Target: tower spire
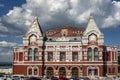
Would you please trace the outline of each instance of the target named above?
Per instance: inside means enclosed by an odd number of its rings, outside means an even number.
[[[92,13],[91,12],[89,19],[86,30],[85,30],[84,34],[86,34],[90,32],[91,31],[95,31],[100,34],[101,34],[101,32],[98,27],[95,21]]]
[[[40,35],[38,36],[43,36],[43,33],[40,25],[38,19],[38,17],[35,17],[33,23],[32,21],[31,27],[25,35],[29,34],[30,33],[34,32],[38,34]]]
[[[91,0],[90,1],[90,8],[89,6],[90,13],[90,17],[88,18],[93,18],[93,12]]]

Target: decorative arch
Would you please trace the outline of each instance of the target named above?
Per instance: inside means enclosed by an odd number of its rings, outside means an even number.
[[[102,34],[94,30],[91,31],[86,34],[87,36],[87,37],[92,34],[96,34],[94,35],[98,36]]]
[[[91,33],[88,37],[89,41],[92,42],[96,42],[97,38],[97,35],[93,33]]]
[[[49,67],[53,68],[54,71],[55,69],[55,67],[53,66],[46,66],[46,71]]]
[[[27,39],[31,38],[30,37],[30,36],[35,35],[37,39],[39,38],[39,34],[35,33],[30,33],[27,35]]]
[[[79,69],[77,70],[80,70],[80,66],[73,66],[69,69],[71,70],[76,67],[77,68]]]
[[[61,66],[63,67],[67,70],[69,69],[65,66]],[[60,68],[62,67],[58,67],[58,71]]]
[[[37,36],[33,34],[32,33],[29,37],[29,44],[34,42],[34,44],[37,40]]]

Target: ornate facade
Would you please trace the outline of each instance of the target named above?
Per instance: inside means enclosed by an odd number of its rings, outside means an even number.
[[[13,70],[14,74],[23,74],[29,76],[57,76],[57,77],[61,76],[68,77],[79,77],[83,76],[94,77],[102,77],[107,75],[108,76],[116,76],[118,72],[117,63],[117,47],[111,46],[105,46],[104,43],[104,36],[101,32],[96,24],[92,15],[91,14],[86,28],[86,29],[77,28],[68,26],[61,27],[46,31],[45,35],[44,33],[43,35],[42,30],[39,24],[38,19],[35,19],[32,24],[30,29],[29,30],[23,37],[23,46],[18,47],[14,47],[14,63]]]

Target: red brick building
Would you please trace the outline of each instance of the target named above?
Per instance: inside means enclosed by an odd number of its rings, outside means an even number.
[[[32,24],[30,29],[29,30],[23,37],[23,46],[18,47],[14,47],[14,63],[13,70],[14,74],[23,74],[29,76],[44,76],[42,75],[49,76],[55,76],[60,77],[58,76],[73,77],[78,77],[82,76],[95,77],[97,76],[102,77],[106,75],[109,76],[116,76],[118,72],[117,61],[117,47],[111,46],[105,46],[104,43],[104,36],[99,29],[95,22],[93,17],[91,16],[90,16],[86,29],[84,29],[73,27],[67,26],[61,27],[46,31],[45,35],[44,33],[43,35],[42,30],[39,24],[38,19],[35,19]]]

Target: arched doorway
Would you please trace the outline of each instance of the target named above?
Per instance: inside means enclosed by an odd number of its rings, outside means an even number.
[[[66,77],[66,71],[64,67],[61,67],[59,70],[59,77]]]
[[[53,68],[49,67],[48,69],[47,67],[47,76],[53,76]]]
[[[71,69],[73,70],[71,71],[72,73],[72,77],[78,77],[78,68],[75,67]]]

